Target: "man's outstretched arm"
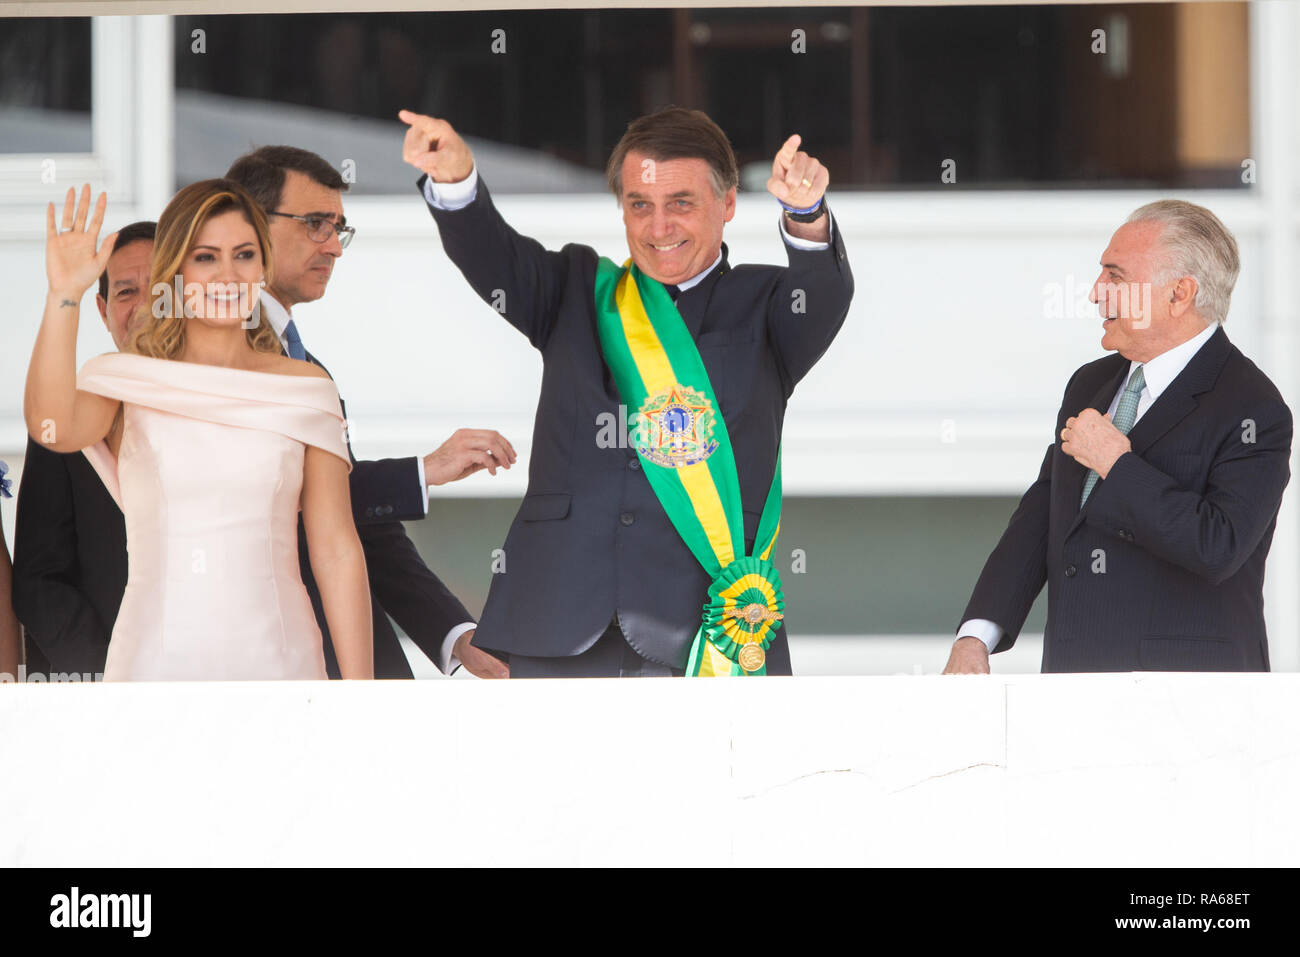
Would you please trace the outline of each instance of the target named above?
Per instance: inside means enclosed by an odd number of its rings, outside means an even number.
[[[409,126],[403,146],[403,159],[424,174],[417,184],[438,227],[446,253],[479,296],[528,337],[534,347],[543,348],[555,320],[568,273],[568,257],[548,250],[535,240],[520,235],[501,218],[484,183],[478,177],[470,149],[447,121],[404,111],[398,115]]]

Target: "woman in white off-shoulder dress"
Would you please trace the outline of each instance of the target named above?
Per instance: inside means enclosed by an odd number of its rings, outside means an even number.
[[[240,186],[214,179],[181,189],[159,219],[151,277],[151,302],[133,320],[129,352],[102,355],[74,370],[79,299],[104,268],[114,236],[96,246],[106,202],[102,194],[89,221],[90,190],[85,186],[78,204],[69,190],[60,231],[55,229],[53,203],[48,212],[47,268],[51,288],[28,375],[25,414],[32,437],[56,451],[85,450],[125,515],[129,561],[127,586],[108,649],[104,680],[325,679],[322,638],[298,569],[297,524],[300,506],[311,557],[343,677],[372,677],[371,618],[363,555],[351,516],[347,478],[350,465],[338,392],[319,367],[282,356],[274,332],[253,307],[272,266],[265,215]]]

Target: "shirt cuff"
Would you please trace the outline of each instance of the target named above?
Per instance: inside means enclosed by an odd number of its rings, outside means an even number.
[[[452,653],[456,640],[467,631],[474,630],[477,626],[475,622],[466,622],[455,627],[449,631],[443,642],[437,665],[444,675],[449,676],[461,666],[461,662]]]
[[[822,242],[813,241],[791,235],[786,228],[786,218],[783,213],[779,218],[779,224],[783,240],[789,245],[797,249],[809,251],[819,251],[829,249],[830,241]],[[834,223],[832,217],[828,226],[830,230],[829,236],[833,236]],[[831,218],[832,214],[827,210],[827,216]]]
[[[963,623],[957,633],[957,638],[966,637],[977,637],[985,644],[990,654],[992,653],[1002,639],[1004,633],[1002,628],[991,620],[979,619],[972,619]]]
[[[417,455],[415,458],[417,467],[419,486],[421,491],[424,514],[428,514],[428,488],[423,458]]]
[[[439,210],[454,211],[465,207],[473,202],[477,194],[477,172],[475,164],[467,178],[459,182],[451,183],[435,183],[432,178],[426,176],[424,184],[424,196],[429,205]]]

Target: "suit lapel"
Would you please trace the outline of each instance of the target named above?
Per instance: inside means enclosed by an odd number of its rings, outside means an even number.
[[[1198,404],[1194,397],[1213,388],[1232,347],[1221,327],[1201,348],[1182,371],[1145,412],[1128,435],[1133,453],[1140,455],[1196,408]],[[1090,406],[1105,414],[1128,369],[1130,363],[1124,359],[1118,376],[1109,378]],[[1081,496],[1088,469],[1072,461],[1071,501],[1077,502]],[[1081,522],[1088,506],[1086,502],[1075,516],[1067,535],[1072,534]]]
[[[720,277],[729,270],[727,246],[722,244],[722,261],[699,284],[677,295],[676,305],[693,339],[698,338],[708,311],[710,302]]]
[[[1117,353],[1113,359],[1117,360],[1112,369],[1107,370],[1107,375],[1085,408],[1093,408],[1104,416],[1108,410],[1111,402],[1122,385],[1126,382],[1130,366],[1130,362]]]
[[[1195,396],[1210,390],[1214,385],[1229,354],[1230,344],[1221,327],[1202,347],[1135,425],[1129,434],[1132,450],[1140,455],[1197,407]]]

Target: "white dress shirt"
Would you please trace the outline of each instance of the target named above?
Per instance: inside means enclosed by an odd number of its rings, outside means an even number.
[[[1144,370],[1144,387],[1141,391],[1134,425],[1182,371],[1200,349],[1219,328],[1218,322],[1211,324],[1196,336],[1143,364],[1132,360],[1129,369],[1109,405],[1107,414],[1113,417],[1119,401],[1134,371],[1141,365]],[[974,618],[963,623],[957,633],[957,637],[976,637],[983,641],[991,654],[1002,638],[1005,631],[993,621]]]
[[[288,355],[288,346],[285,335],[285,330],[291,318],[289,311],[264,288],[259,298],[263,311],[285,350]],[[466,632],[476,628],[476,622],[465,622],[450,630],[441,645],[438,664],[443,674],[449,675],[460,666],[460,662],[452,653],[456,640]],[[428,493],[423,458],[417,455],[416,460],[418,478],[425,514],[428,510]]]

